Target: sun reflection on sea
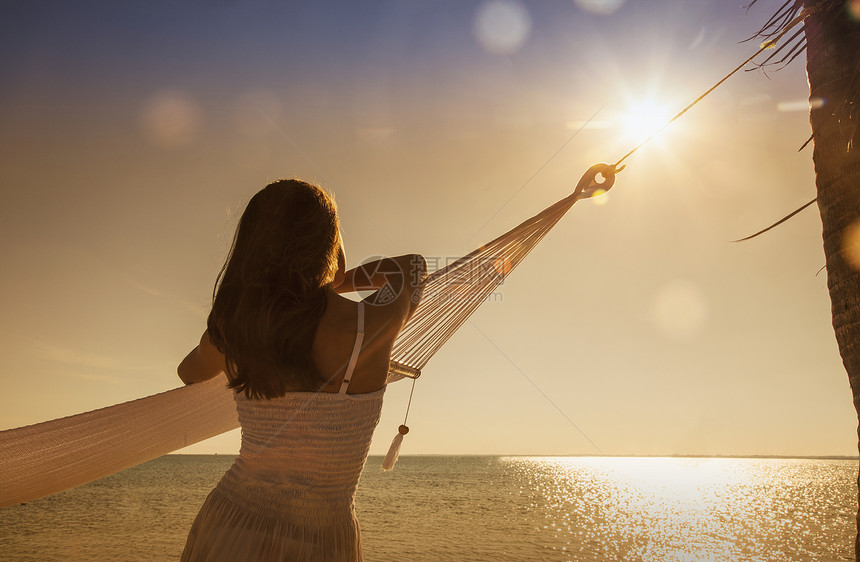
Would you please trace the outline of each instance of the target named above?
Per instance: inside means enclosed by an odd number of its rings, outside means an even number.
[[[509,458],[502,459],[529,477],[518,492],[529,499],[529,511],[543,515],[543,531],[553,534],[554,549],[570,553],[573,559],[678,560],[801,559],[810,532],[828,533],[827,520],[843,508],[818,504],[810,498],[822,497],[815,491],[826,484],[826,476],[797,461],[776,459],[579,457],[575,458]]]

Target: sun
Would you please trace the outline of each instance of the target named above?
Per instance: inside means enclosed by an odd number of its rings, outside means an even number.
[[[640,142],[660,131],[668,122],[671,117],[669,109],[655,100],[644,100],[631,104],[627,113],[622,116],[619,121],[622,128],[624,136],[636,142]]]

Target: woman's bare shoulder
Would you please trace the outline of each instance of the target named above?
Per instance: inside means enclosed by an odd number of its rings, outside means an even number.
[[[207,330],[203,334],[198,345],[183,360],[177,368],[178,375],[185,384],[200,382],[213,378],[226,370],[224,355],[212,344]]]

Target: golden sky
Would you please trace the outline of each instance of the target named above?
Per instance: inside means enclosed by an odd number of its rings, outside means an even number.
[[[199,4],[12,3],[0,8],[0,184],[2,188],[0,338],[0,428],[12,428],[176,388],[175,366],[200,337],[213,285],[243,204],[270,179],[295,176],[317,182],[336,194],[350,266],[372,256],[419,252],[438,265],[469,251],[568,194],[590,164],[615,161],[637,142],[635,108],[644,105],[677,112],[755,50],[759,42],[743,43],[781,2],[760,0],[751,11],[717,0],[448,1],[287,5],[238,2]],[[762,238],[741,244],[727,242],[759,230],[815,196],[811,149],[796,151],[809,135],[803,60],[783,70],[740,73],[630,159],[611,192],[599,200],[580,202],[433,360],[418,382],[403,454],[591,454],[599,452],[610,454],[712,454],[855,455],[856,416],[831,329],[819,220],[813,207]],[[391,386],[372,452],[383,452],[402,419],[410,386],[403,382]],[[189,448],[189,452],[236,452],[237,431]]]

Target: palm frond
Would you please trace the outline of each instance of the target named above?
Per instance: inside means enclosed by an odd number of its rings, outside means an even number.
[[[798,17],[804,9],[804,2],[800,0],[788,0],[774,13],[756,33],[742,42],[750,41],[754,39],[762,39],[766,42],[777,38],[782,34],[784,29]],[[780,45],[776,45],[773,52],[761,63],[756,63],[755,67],[749,70],[763,70],[767,67],[772,66],[784,67],[796,58],[805,47],[805,38],[803,26]],[[759,0],[752,0],[747,7],[747,11]],[[775,57],[787,52],[782,58],[773,62]]]
[[[849,18],[844,0],[788,0],[783,3],[755,34],[746,40],[759,39],[769,40],[779,35],[786,25],[803,12],[812,15],[826,28],[843,30],[847,33],[857,33],[856,28],[857,24]],[[839,101],[839,107],[832,108],[833,113],[841,113],[846,118],[840,123],[847,139],[846,150],[853,150],[860,140],[860,59],[858,57],[846,91],[854,93],[849,98]],[[806,51],[806,38],[802,28],[781,45],[762,62],[756,64],[754,69],[763,70],[767,67],[778,66],[777,70],[790,64]],[[759,0],[752,0],[746,7],[748,11]]]
[[[803,8],[803,2],[800,0],[789,0],[784,3],[758,31],[750,37],[742,42],[750,41],[756,38],[767,37],[772,37],[780,33],[800,12]],[[752,0],[746,8],[748,12],[758,0]]]

